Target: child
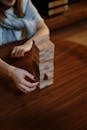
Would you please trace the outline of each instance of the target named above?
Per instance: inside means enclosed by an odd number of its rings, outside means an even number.
[[[31,50],[33,41],[37,40],[40,36],[41,37],[45,35],[49,35],[49,31],[43,20],[33,5],[31,1],[32,0],[0,0],[0,45],[4,44],[8,44],[10,42],[18,41],[24,39],[24,38],[28,38],[29,40],[22,45],[18,46],[15,46],[12,51],[11,54],[12,57],[20,57],[24,56],[24,54],[30,50]],[[25,76],[29,77],[30,79],[34,80],[34,76],[25,70],[18,68],[8,64],[1,59],[0,60],[0,73],[4,74],[6,76],[10,77],[15,83],[17,88],[21,90],[22,92],[27,93],[35,90],[38,84],[38,82],[34,83],[28,82],[29,81],[25,80]]]

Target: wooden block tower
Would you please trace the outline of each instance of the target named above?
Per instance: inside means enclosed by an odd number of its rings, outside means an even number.
[[[40,90],[41,89],[50,85],[53,84],[54,74],[54,49],[55,47],[53,43],[48,39],[44,40],[42,40],[38,42],[34,42],[32,52],[32,59],[33,73],[38,79],[40,83],[39,86]]]

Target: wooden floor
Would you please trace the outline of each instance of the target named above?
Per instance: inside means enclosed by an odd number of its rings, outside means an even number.
[[[67,39],[70,34],[69,32],[68,34],[68,27],[67,30],[63,33],[62,34],[62,30],[58,30],[58,32],[53,32],[52,38],[55,44],[55,73],[54,84],[45,89],[36,91],[28,94],[26,95],[21,94],[16,91],[14,91],[11,87],[13,84],[10,85],[9,82],[4,82],[0,79],[0,130],[87,130],[87,47],[77,43],[78,42],[67,40]],[[14,64],[17,66],[20,66],[24,68],[29,68],[28,64],[25,63],[29,63],[29,57],[25,57],[25,58],[15,62]],[[76,27],[71,29],[75,31]],[[63,34],[64,38],[60,39]],[[59,36],[59,32],[61,32],[60,34]]]

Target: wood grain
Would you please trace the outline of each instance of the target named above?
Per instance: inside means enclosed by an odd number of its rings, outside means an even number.
[[[55,50],[56,48],[55,55],[55,74],[54,85],[42,90],[39,90],[39,89],[34,92],[30,93],[26,95],[18,93],[18,92],[11,89],[11,85],[7,84],[7,82],[2,83],[2,81],[0,81],[0,111],[0,129],[3,130],[35,130],[86,130],[87,128],[87,48],[73,42],[67,41],[59,41],[55,40]],[[21,67],[27,68],[28,64],[27,65],[22,61],[26,61],[26,63],[29,63],[30,59],[24,58],[26,59],[21,59],[15,62],[14,64],[18,66],[23,66]]]

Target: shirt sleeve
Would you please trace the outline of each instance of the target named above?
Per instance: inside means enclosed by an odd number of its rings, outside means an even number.
[[[31,0],[27,0],[27,3],[25,11],[25,18],[30,20],[36,23],[41,22],[39,21],[43,21],[43,19],[40,15],[37,10],[32,3]]]

